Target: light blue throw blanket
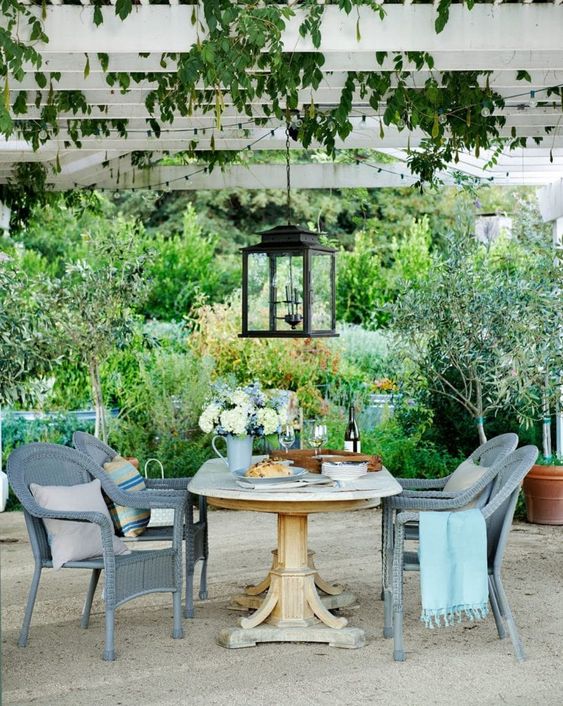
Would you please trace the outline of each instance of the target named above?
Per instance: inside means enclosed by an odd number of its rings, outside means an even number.
[[[450,625],[461,621],[464,617],[470,620],[481,620],[488,614],[488,583],[486,527],[484,517],[478,508],[459,512],[420,512],[419,552],[422,607],[421,619],[430,628]]]

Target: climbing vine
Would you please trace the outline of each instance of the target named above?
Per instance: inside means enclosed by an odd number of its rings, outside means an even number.
[[[173,124],[176,117],[208,112],[214,121],[208,163],[225,162],[215,151],[215,136],[221,132],[226,98],[256,125],[268,125],[271,118],[282,121],[292,117],[293,137],[306,147],[317,141],[333,154],[339,140],[345,140],[353,130],[354,98],[358,93],[380,117],[377,131],[382,139],[389,125],[406,131],[419,130],[426,136],[418,150],[409,150],[411,170],[418,175],[421,183],[434,181],[437,174],[463,150],[478,152],[504,144],[521,145],[526,141],[513,130],[511,139],[502,138],[504,98],[488,86],[488,71],[435,72],[432,56],[423,52],[375,53],[380,70],[366,72],[348,71],[338,104],[329,107],[316,105],[313,92],[322,84],[324,59],[322,52],[284,52],[283,31],[299,7],[302,19],[298,32],[318,49],[321,45],[322,18],[326,6],[315,0],[306,0],[285,4],[251,1],[234,3],[229,0],[203,0],[191,10],[191,22],[197,33],[197,41],[182,54],[163,53],[160,59],[162,72],[111,72],[109,55],[97,54],[108,86],[125,94],[143,80],[153,86],[146,98],[148,134],[156,136]],[[63,91],[56,89],[61,74],[42,71],[42,59],[33,44],[48,41],[43,31],[44,1],[40,13],[17,0],[0,0],[4,23],[0,28],[0,77],[4,82],[4,98],[0,112],[0,134],[9,135],[16,131],[36,148],[60,134],[60,113],[72,113],[78,117],[66,121],[65,139],[79,147],[86,136],[128,135],[127,120],[92,117],[92,108],[81,91]],[[356,38],[362,40],[359,7],[368,7],[383,18],[385,14],[384,6],[374,0],[334,0],[332,4],[348,15],[356,11]],[[134,0],[117,0],[112,8],[103,0],[93,0],[93,23],[101,26],[105,12],[114,12],[124,22],[133,9]],[[22,79],[26,63],[35,67],[36,94],[21,90],[12,100],[9,78]],[[447,23],[451,0],[438,1],[435,26],[439,33]],[[427,69],[429,76],[423,85],[415,87],[413,70]],[[40,118],[26,119],[27,106],[33,98]],[[21,22],[29,24],[29,42],[19,40]],[[196,132],[187,145],[188,152],[196,149],[199,138]],[[547,94],[563,99],[563,89],[554,86]],[[86,81],[90,72],[90,56],[85,55],[84,76]],[[261,115],[255,114],[252,104],[263,102]],[[311,93],[311,101],[302,103],[302,93]],[[524,70],[518,74],[519,80],[530,80]],[[470,10],[475,0],[465,0]]]

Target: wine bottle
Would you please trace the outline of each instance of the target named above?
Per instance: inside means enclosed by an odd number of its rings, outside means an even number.
[[[345,431],[344,442],[344,447],[346,451],[361,453],[361,444],[360,433],[355,418],[355,409],[352,403],[349,408],[349,421]]]

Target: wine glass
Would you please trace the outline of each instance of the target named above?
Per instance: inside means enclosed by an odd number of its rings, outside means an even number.
[[[316,420],[314,420],[308,424],[307,435],[307,442],[315,451],[314,456],[318,455],[319,449],[328,442],[328,430],[326,425]]]
[[[286,455],[295,442],[295,433],[293,425],[294,424],[288,423],[282,424],[279,431],[278,438],[280,445],[285,451]]]

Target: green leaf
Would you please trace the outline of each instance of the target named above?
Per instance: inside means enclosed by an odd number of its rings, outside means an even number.
[[[97,28],[99,26],[103,23],[103,16],[101,7],[99,4],[95,4],[94,8],[93,17],[93,21]]]
[[[433,139],[437,139],[440,133],[440,129],[439,118],[438,113],[435,113],[433,123],[432,130],[431,134]]]
[[[90,74],[90,63],[89,56],[87,53],[85,54],[86,60],[83,72],[84,79],[87,79]]]
[[[379,51],[377,52],[376,53],[376,60],[379,66],[382,66],[384,61],[387,56],[387,52],[383,52]]]
[[[125,20],[125,19],[132,11],[132,0],[116,0],[115,11],[116,15],[120,17],[121,20]]]
[[[40,89],[44,89],[47,85],[47,79],[45,74],[41,72],[36,72],[34,76],[35,76],[35,80]]]
[[[7,74],[5,78],[3,97],[4,97],[4,108],[7,114],[10,112],[10,101],[9,84],[9,80]]]
[[[517,73],[516,79],[519,81],[524,80],[531,83],[531,77],[527,70],[518,70]]]
[[[109,65],[109,55],[106,53],[99,53],[98,52],[97,57],[100,63],[102,69],[105,73],[108,71]]]
[[[359,16],[356,23],[356,41],[359,42],[361,41],[360,20]]]

